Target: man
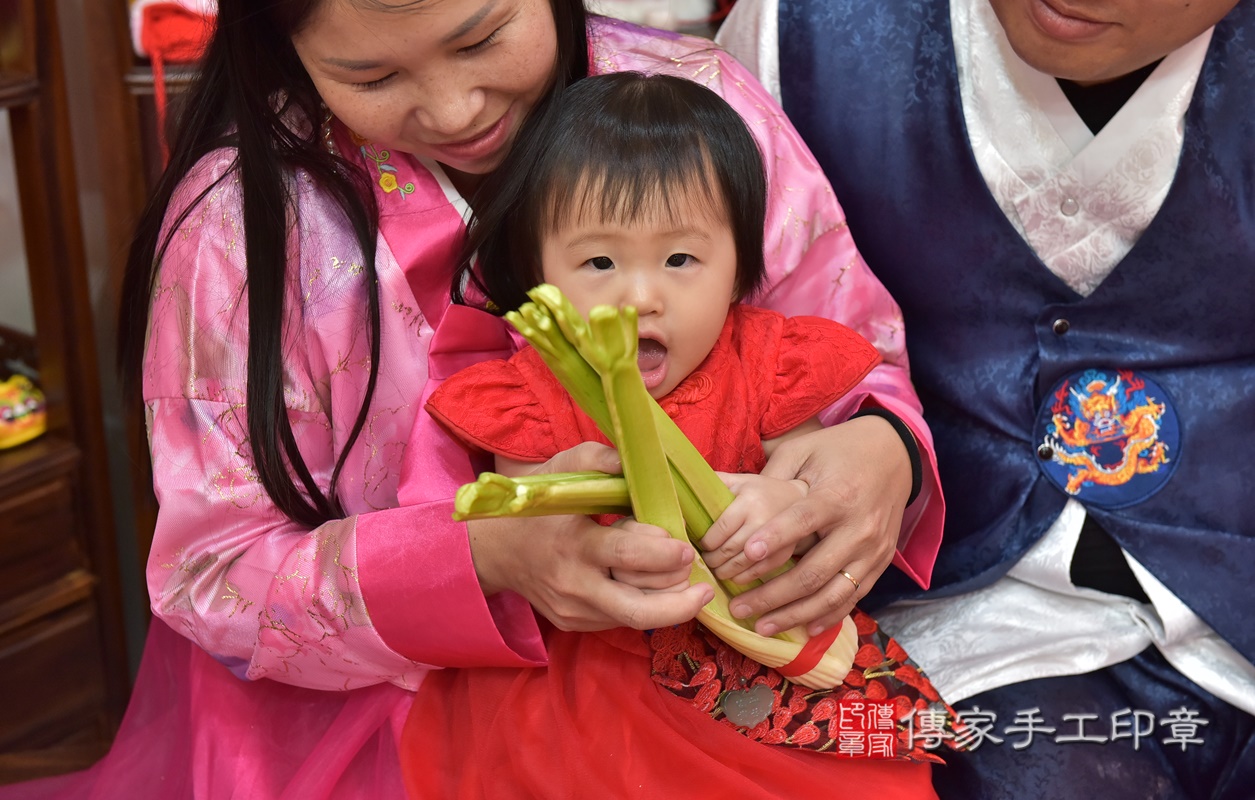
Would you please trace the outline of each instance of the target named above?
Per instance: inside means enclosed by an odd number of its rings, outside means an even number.
[[[946,531],[930,591],[921,595],[887,572],[863,605],[892,604],[877,615],[970,722],[964,737],[977,747],[935,772],[942,797],[1237,797],[1255,780],[1255,630],[1246,593],[1255,581],[1255,112],[1254,3],[1246,0],[740,0],[718,38],[772,89],[831,179],[863,255],[903,308],[913,373],[932,430],[948,509]]]

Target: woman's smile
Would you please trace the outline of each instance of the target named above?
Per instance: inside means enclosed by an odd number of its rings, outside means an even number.
[[[501,159],[496,158],[510,142],[514,128],[513,124],[515,116],[511,108],[493,124],[483,131],[467,139],[445,143],[433,143],[428,146],[437,161],[465,172],[475,172],[470,167],[478,162],[493,161],[494,164]]]

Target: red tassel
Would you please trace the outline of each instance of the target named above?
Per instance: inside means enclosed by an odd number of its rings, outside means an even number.
[[[152,62],[159,142],[163,166],[168,160],[168,144],[166,134],[166,123],[168,99],[164,72],[166,63],[193,63],[200,59],[212,34],[216,17],[207,17],[192,11],[175,2],[153,4],[143,8],[140,23],[140,44]]]

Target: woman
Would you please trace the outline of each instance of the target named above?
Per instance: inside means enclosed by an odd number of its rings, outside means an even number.
[[[113,797],[126,785],[133,796],[400,797],[395,734],[429,667],[544,665],[535,612],[561,629],[651,628],[690,619],[706,600],[705,588],[649,594],[610,576],[683,571],[688,548],[632,522],[608,532],[583,518],[454,524],[450,519],[452,490],[475,473],[468,457],[421,412],[424,396],[462,364],[445,357],[463,309],[448,302],[467,198],[501,160],[521,122],[552,91],[593,71],[666,70],[698,79],[725,96],[745,116],[767,157],[773,193],[767,228],[769,287],[759,302],[778,311],[836,317],[875,342],[887,362],[824,416],[828,424],[866,404],[884,407],[908,421],[914,436],[902,440],[885,418],[861,417],[781,446],[763,473],[808,482],[810,494],[751,537],[737,566],[749,578],[773,569],[813,530],[822,536],[795,570],[742,597],[740,613],[760,615],[760,633],[802,624],[821,630],[841,619],[892,560],[925,584],[940,533],[941,502],[933,480],[929,439],[908,382],[897,310],[857,254],[828,186],[776,107],[742,69],[709,43],[592,18],[573,0],[283,0],[221,0],[216,32],[191,95],[171,163],[139,228],[125,291],[121,361],[128,377],[142,381],[160,512],[147,571],[155,624],[127,720],[110,757],[78,782]],[[549,470],[617,469],[613,451],[583,445],[551,459]],[[418,446],[419,491],[397,498],[406,439]],[[908,457],[915,440],[928,455],[914,474]],[[925,488],[902,522],[913,479]],[[503,328],[499,337],[500,355],[513,347]]]

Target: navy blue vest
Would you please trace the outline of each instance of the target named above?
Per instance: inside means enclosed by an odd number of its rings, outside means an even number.
[[[1050,273],[1004,217],[983,181],[966,138],[946,0],[780,0],[780,39],[783,106],[831,180],[862,254],[903,308],[912,373],[932,430],[948,509],[945,536],[933,578],[932,596],[963,592],[994,582],[1042,536],[1069,496],[1042,473],[1034,424],[1056,381],[1087,367],[1137,370],[1170,394],[1181,427],[1172,476],[1160,490],[1135,504],[1115,510],[1089,507],[1089,512],[1124,547],[1248,659],[1255,660],[1255,603],[1247,593],[1255,586],[1255,98],[1255,4],[1246,0],[1218,25],[1186,121],[1185,143],[1177,174],[1161,210],[1134,248],[1097,290],[1084,299]],[[870,608],[919,591],[892,569],[876,585]]]

